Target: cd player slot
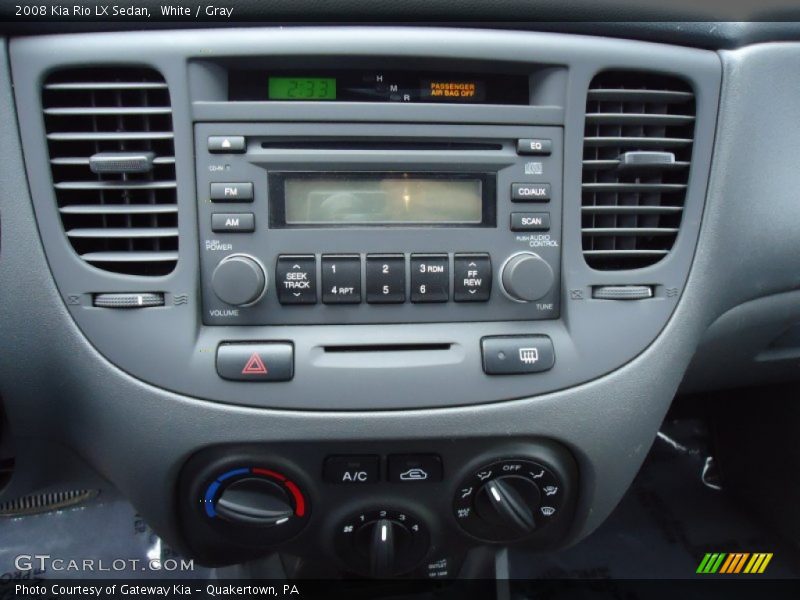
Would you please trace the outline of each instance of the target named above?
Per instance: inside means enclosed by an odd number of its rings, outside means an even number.
[[[263,149],[277,149],[296,150],[300,149],[319,150],[377,150],[400,151],[440,150],[447,151],[495,151],[504,149],[501,143],[437,141],[411,141],[405,142],[394,140],[377,141],[347,140],[311,140],[274,141],[265,141],[260,144]]]
[[[383,344],[361,345],[340,345],[324,346],[323,349],[325,353],[364,353],[387,352],[408,352],[431,351],[446,351],[451,349],[451,343],[420,343],[418,344]]]

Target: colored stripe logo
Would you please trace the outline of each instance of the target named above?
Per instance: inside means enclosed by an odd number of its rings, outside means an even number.
[[[766,569],[773,556],[773,553],[706,553],[696,570],[696,574],[762,574]]]

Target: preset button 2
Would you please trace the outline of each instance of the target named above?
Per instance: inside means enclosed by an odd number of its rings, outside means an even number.
[[[317,303],[316,278],[316,260],[314,256],[279,256],[276,268],[276,286],[279,302],[284,305],[307,304],[313,304]]]
[[[411,255],[411,301],[415,303],[432,302],[446,302],[449,298],[449,259],[447,255]]]
[[[367,255],[366,270],[366,297],[368,303],[401,303],[405,301],[405,255]]]

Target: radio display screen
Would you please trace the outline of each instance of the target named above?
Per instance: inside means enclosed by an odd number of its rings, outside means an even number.
[[[377,174],[285,173],[283,178],[284,222],[288,226],[364,225],[481,225],[484,219],[484,182],[482,177],[457,174],[451,177],[439,174],[433,176],[384,173]]]

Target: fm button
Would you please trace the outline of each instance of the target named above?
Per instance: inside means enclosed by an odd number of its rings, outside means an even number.
[[[316,258],[312,255],[307,256],[279,256],[276,268],[276,286],[279,302],[284,305],[294,305],[313,304],[317,303]]]

